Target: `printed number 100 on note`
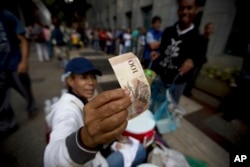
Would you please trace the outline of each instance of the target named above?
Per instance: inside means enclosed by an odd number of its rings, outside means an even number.
[[[151,93],[149,84],[145,76],[144,71],[137,57],[132,53],[127,53],[125,54],[110,58],[109,61],[114,71],[118,81],[121,87],[129,90],[132,101],[132,105],[128,108],[129,112],[128,120],[140,114],[146,110],[149,106]]]

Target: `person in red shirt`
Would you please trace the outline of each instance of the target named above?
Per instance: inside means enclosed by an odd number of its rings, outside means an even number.
[[[106,31],[104,28],[100,30],[102,31],[99,32],[99,43],[102,51],[105,51],[106,46],[107,34],[106,36]]]

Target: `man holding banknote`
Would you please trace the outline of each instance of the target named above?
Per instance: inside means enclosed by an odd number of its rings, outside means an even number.
[[[48,130],[50,131],[48,144],[46,147],[44,155],[44,167],[51,167],[58,166],[65,167],[85,166],[98,167],[108,167],[124,166],[125,159],[120,151],[114,151],[105,158],[99,153],[103,149],[103,145],[111,143],[120,137],[127,125],[128,112],[127,108],[131,105],[131,97],[129,96],[130,92],[124,89],[117,89],[104,92],[98,95],[90,101],[87,100],[93,96],[97,84],[96,75],[103,75],[99,70],[95,68],[91,62],[84,58],[81,57],[72,59],[67,65],[61,80],[67,84],[68,92],[63,94],[58,102],[52,106],[51,111],[46,115],[46,119]],[[130,160],[133,167],[144,161],[146,153],[142,145],[136,145],[138,146],[134,152],[130,152],[128,153],[135,156]]]
[[[159,74],[166,87],[170,87],[174,83],[172,94],[174,100],[178,103],[181,96],[184,90],[187,80],[194,75],[192,75],[194,67],[201,63],[202,54],[201,49],[201,37],[198,30],[193,23],[194,18],[197,12],[197,0],[177,0],[178,4],[178,14],[179,20],[174,26],[166,28],[163,33],[160,48],[160,54],[151,56],[151,58],[154,62],[152,68],[157,74]]]

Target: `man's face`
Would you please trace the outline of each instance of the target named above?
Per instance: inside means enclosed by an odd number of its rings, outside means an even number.
[[[160,30],[161,25],[161,21],[157,20],[159,21],[157,21],[153,24],[153,28],[156,30]]]
[[[205,29],[205,33],[209,36],[213,34],[215,29],[213,24],[208,24],[210,25],[207,25]]]
[[[74,77],[69,77],[67,83],[68,81],[68,84],[72,89],[74,93],[83,98],[87,98],[86,99],[90,98],[94,95],[94,91],[96,87],[97,82],[96,81],[96,76],[93,74],[74,74]]]
[[[182,24],[187,25],[193,22],[193,20],[197,11],[197,7],[195,3],[195,0],[181,0],[179,3],[178,14],[179,20]]]

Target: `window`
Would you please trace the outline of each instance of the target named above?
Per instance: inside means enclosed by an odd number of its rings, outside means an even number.
[[[143,15],[143,22],[144,20],[143,25],[146,29],[149,29],[151,26],[152,10],[152,5],[149,6],[141,8]]]
[[[126,22],[127,28],[130,28],[131,30],[132,26],[132,12],[128,12],[124,15],[126,15]]]
[[[117,17],[115,16],[113,16],[113,27],[114,29],[117,25]]]

